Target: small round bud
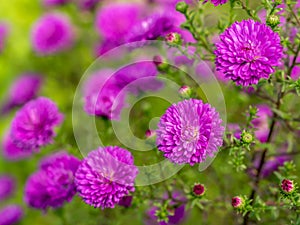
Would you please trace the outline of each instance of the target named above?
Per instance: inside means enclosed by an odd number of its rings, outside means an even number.
[[[161,56],[157,55],[156,54],[153,58],[153,63],[157,66],[161,65],[163,62],[163,58]]]
[[[156,135],[156,131],[154,130],[147,130],[145,133],[145,137],[147,138],[151,138],[155,136]]]
[[[286,193],[290,193],[294,191],[294,184],[292,180],[284,179],[283,181],[282,179],[281,186],[282,191],[284,191]]]
[[[192,92],[191,88],[185,85],[181,87],[178,91],[181,97],[186,98],[187,98],[187,99],[191,97],[192,93]]]
[[[185,2],[178,2],[176,6],[176,10],[179,12],[183,13],[184,14],[187,12],[188,6]]]
[[[232,199],[232,206],[237,209],[239,209],[243,207],[244,203],[244,202],[243,198],[242,198],[238,196],[234,197]]]
[[[280,25],[280,20],[278,16],[274,15],[270,15],[267,19],[266,23],[268,23],[266,24],[273,28],[277,26],[279,23]]]
[[[252,134],[246,131],[243,131],[241,135],[241,141],[246,144],[248,144],[252,143],[254,139]]]
[[[180,34],[173,32],[171,33],[170,33],[165,36],[165,40],[166,40],[168,44],[173,45],[180,45],[182,41],[181,42],[181,38]]]
[[[205,193],[205,189],[204,185],[200,184],[195,184],[193,188],[193,194],[196,196],[203,196]]]
[[[275,0],[275,4],[278,5],[282,4],[282,0]]]

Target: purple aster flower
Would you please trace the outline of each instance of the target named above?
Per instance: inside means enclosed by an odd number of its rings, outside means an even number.
[[[232,202],[231,202],[233,207],[237,209],[242,208],[244,205],[244,199],[238,196],[232,198]]]
[[[294,66],[294,67],[291,72],[291,78],[294,80],[298,80],[300,77],[300,66],[296,66],[298,65]],[[300,58],[299,56],[296,60],[296,63],[300,63]]]
[[[258,111],[256,116],[259,118],[255,118],[252,122],[254,126],[255,130],[255,135],[258,140],[263,143],[267,141],[269,133],[269,119],[272,115],[273,114],[272,111],[268,105],[262,104],[261,105],[257,105],[257,107]]]
[[[274,71],[274,66],[279,66],[283,55],[283,48],[280,43],[280,39],[279,35],[266,25],[252,20],[245,20],[241,22],[236,22],[230,27],[226,29],[224,33],[220,35],[220,42],[216,44],[217,49],[215,50],[217,71],[218,70],[222,71],[226,77],[232,79],[238,85],[248,86],[253,84],[257,84],[260,79],[263,78],[267,79]]]
[[[15,80],[9,91],[9,94],[7,103],[3,106],[2,111],[4,113],[8,112],[10,109],[16,106],[22,105],[36,97],[38,92],[40,89],[42,83],[42,79],[39,75],[28,73],[24,74],[23,73],[20,77]]]
[[[158,149],[164,153],[164,156],[174,163],[179,164],[189,163],[191,165],[198,163],[204,162],[208,156],[213,157],[223,142],[223,138],[224,128],[218,112],[207,103],[204,104],[201,100],[193,99],[185,100],[173,105],[167,109],[166,113],[162,116],[158,125],[157,136],[157,141]]]
[[[210,0],[213,5],[214,3],[214,7],[215,6],[221,5],[227,3],[228,0]],[[203,4],[208,2],[208,0],[205,0],[203,3]]]
[[[27,204],[31,207],[39,209],[45,210],[50,207],[57,208],[62,206],[65,201],[70,202],[75,194],[76,192],[76,187],[74,183],[74,176],[77,169],[80,163],[80,160],[71,155],[70,155],[65,152],[59,152],[46,158],[41,161],[39,170],[31,175],[28,179],[25,188],[25,195],[24,199]]]
[[[136,4],[130,4],[118,3],[116,4],[111,4],[103,7],[98,11],[96,19],[96,28],[101,35],[105,38],[111,41],[119,43],[123,43],[124,39],[132,27],[139,19],[141,15],[141,9],[140,5]]]
[[[3,51],[4,47],[7,37],[8,33],[8,29],[6,24],[2,22],[0,22],[0,54]]]
[[[32,155],[32,151],[29,151],[25,149],[23,149],[19,147],[14,143],[9,134],[8,134],[4,136],[2,144],[2,151],[3,156],[6,160],[13,161],[18,161],[29,157]]]
[[[0,175],[0,201],[2,201],[8,198],[12,195],[15,190],[15,182],[14,178],[8,175]]]
[[[156,78],[157,72],[158,74],[155,64],[151,61],[140,61],[126,66],[117,71],[115,74],[116,85],[121,89],[126,88],[126,90],[134,94],[139,94],[140,92],[147,91],[155,91],[159,90],[163,86],[162,82],[158,81]]]
[[[69,0],[43,0],[43,5],[50,7],[53,6],[63,5],[71,1]]]
[[[40,18],[34,25],[32,29],[31,38],[33,47],[35,51],[39,54],[43,55],[52,54],[60,52],[69,48],[73,45],[74,39],[74,34],[72,25],[69,19],[66,15],[57,13],[48,13]]]
[[[166,13],[155,13],[137,23],[131,28],[127,38],[127,42],[131,42],[149,40],[155,40],[159,37],[161,37],[173,31],[175,31],[174,20],[174,16],[170,14]]]
[[[18,205],[8,205],[0,210],[0,225],[10,225],[17,224],[23,217],[23,209]]]
[[[17,112],[15,117],[12,122],[11,132],[11,136],[13,141],[19,148],[35,150],[52,142],[55,135],[53,128],[61,124],[63,119],[63,115],[59,111],[55,103],[49,99],[44,97],[39,97],[38,99],[32,100],[26,104]]]
[[[86,203],[97,208],[113,208],[120,202],[122,198],[135,190],[134,185],[135,178],[138,172],[138,170],[134,164],[132,154],[128,151],[116,146],[110,146],[108,147],[100,148],[89,153],[82,163],[79,167],[75,176],[75,181],[79,195],[81,196]]]
[[[281,186],[282,191],[284,191],[286,193],[290,193],[294,191],[295,190],[295,186],[293,181],[292,180],[284,179],[283,181],[282,179]]]
[[[77,0],[77,3],[80,9],[85,10],[90,10],[95,8],[100,1],[101,0]]]
[[[231,132],[234,136],[235,138],[240,139],[241,137],[242,132],[240,126],[238,124],[232,123],[231,124],[227,124],[227,128],[229,132]]]
[[[101,116],[110,119],[114,120],[118,120],[118,119],[123,108],[124,107],[125,95],[121,90],[115,83],[113,75],[113,71],[109,69],[104,69],[96,72],[89,77],[86,81],[83,87],[83,92],[85,100],[84,109],[88,114],[92,115]]]
[[[172,199],[171,202],[170,201],[169,206],[170,210],[174,210],[174,215],[168,217],[169,220],[168,223],[163,221],[161,222],[157,222],[157,218],[155,215],[156,212],[158,208],[156,207],[155,206],[150,208],[151,209],[147,211],[147,217],[145,220],[145,224],[148,225],[164,225],[181,224],[185,218],[186,216],[185,207],[185,203],[178,205],[178,202],[174,202]],[[187,200],[186,199],[180,192],[174,191],[172,194],[172,198],[177,200],[180,201],[184,202]],[[164,199],[168,200],[168,196],[166,193],[164,196]]]

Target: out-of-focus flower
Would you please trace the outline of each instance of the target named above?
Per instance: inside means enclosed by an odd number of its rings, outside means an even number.
[[[114,3],[116,4],[110,4],[101,8],[98,12],[95,24],[98,31],[103,37],[111,42],[123,43],[128,33],[132,28],[135,23],[140,19],[142,9],[140,5],[136,4]]]
[[[185,85],[181,87],[178,91],[180,96],[184,98],[189,99],[191,97],[192,93],[192,89],[188,86]]]
[[[223,143],[223,138],[224,128],[221,123],[222,121],[218,112],[207,103],[205,105],[201,100],[193,99],[188,99],[173,105],[167,109],[166,113],[162,116],[158,125],[157,136],[157,143],[158,149],[164,153],[164,156],[174,163],[181,164],[188,163],[191,165],[198,163],[204,162],[208,156],[212,157],[217,153],[218,149]]]
[[[49,99],[44,97],[39,97],[38,99],[32,100],[26,104],[17,112],[15,117],[12,122],[11,133],[11,138],[18,148],[29,150],[37,150],[41,147],[46,145],[52,142],[55,135],[54,128],[62,123],[63,115],[59,111],[55,103]]]
[[[12,225],[16,224],[21,221],[22,217],[23,219],[24,212],[23,214],[23,209],[18,205],[8,205],[0,210],[0,225]]]
[[[291,72],[291,78],[294,80],[298,80],[300,77],[300,66],[298,65],[294,66],[294,67]],[[296,60],[296,63],[300,63],[300,58],[299,56]]]
[[[232,133],[233,134],[235,138],[240,139],[241,137],[242,132],[239,125],[234,123],[231,123],[227,124],[227,127],[228,131]]]
[[[121,91],[120,87],[116,85],[116,82],[113,75],[113,71],[109,69],[104,69],[97,71],[88,78],[85,83],[83,87],[83,93],[85,102],[84,109],[88,114],[92,115],[101,116],[109,119],[116,120],[118,119],[122,110],[125,105],[125,92]]]
[[[172,198],[179,201],[180,201],[184,202],[178,206],[178,202],[172,201],[169,203],[170,211],[171,209],[173,215],[168,216],[168,222],[160,221],[162,222],[157,222],[157,216],[155,215],[158,208],[155,206],[150,208],[147,212],[147,216],[145,220],[145,224],[148,225],[167,225],[178,224],[182,223],[186,216],[185,205],[185,203],[184,203],[186,199],[180,192],[176,191],[175,190],[172,194]],[[163,198],[168,199],[168,197],[166,194]]]
[[[4,47],[7,37],[8,33],[8,29],[6,24],[2,22],[0,22],[0,54],[3,51]]]
[[[90,10],[95,8],[100,1],[101,0],[77,0],[77,3],[80,9],[85,10]]]
[[[259,118],[255,118],[252,122],[254,126],[255,130],[255,135],[258,140],[263,143],[267,141],[269,133],[269,119],[272,115],[273,114],[272,111],[268,105],[262,104],[261,105],[257,105],[257,107],[258,111],[256,116]]]
[[[0,175],[0,201],[4,201],[3,200],[8,198],[12,195],[15,190],[15,182],[14,178],[9,175],[2,175],[4,174]]]
[[[23,74],[15,80],[9,91],[9,94],[7,102],[2,108],[2,112],[5,113],[7,112],[14,107],[22,105],[36,97],[38,92],[40,89],[42,83],[42,79],[39,75],[28,73],[24,73],[26,74]]]
[[[162,82],[158,81],[156,78],[157,73],[158,73],[155,65],[150,61],[138,61],[138,62],[128,65],[124,67],[117,71],[115,75],[116,85],[121,89],[125,88],[125,90],[137,95],[141,92],[148,91],[155,91],[159,90],[163,86]]]
[[[2,144],[2,154],[5,159],[11,161],[18,161],[29,157],[32,155],[32,151],[31,151],[27,149],[23,149],[17,146],[12,140],[10,135],[8,134],[6,134],[3,139]]]
[[[135,178],[138,172],[138,170],[134,164],[132,154],[128,151],[116,146],[110,146],[108,147],[100,148],[89,153],[87,157],[83,161],[76,172],[75,179],[77,190],[79,194],[87,204],[99,208],[113,208],[120,202],[122,198],[135,190],[134,185]]]
[[[283,48],[281,44],[279,35],[266,25],[252,20],[245,20],[240,22],[236,22],[230,27],[226,29],[224,33],[220,35],[220,42],[216,44],[217,49],[215,50],[217,71],[218,70],[222,71],[226,77],[232,79],[238,85],[248,86],[253,84],[257,84],[260,79],[263,78],[268,79],[270,74],[274,72],[274,66],[279,66],[283,55]]]
[[[56,6],[63,5],[70,2],[70,0],[43,0],[43,5],[48,6]]]
[[[147,130],[145,133],[146,138],[151,138],[155,136],[156,136],[156,131],[154,130]]]
[[[50,207],[56,208],[62,206],[65,201],[71,201],[76,192],[76,187],[74,183],[74,176],[77,169],[80,163],[80,160],[71,155],[69,155],[65,152],[59,152],[43,159],[40,165],[39,170],[31,175],[27,181],[25,188],[25,202],[31,207],[39,209],[45,210]]]
[[[40,18],[34,25],[32,28],[31,37],[33,48],[37,53],[43,55],[53,54],[69,49],[73,45],[74,41],[74,34],[73,27],[69,19],[66,15],[57,13],[48,13]]]
[[[214,3],[214,6],[216,6],[224,4],[229,0],[210,0],[213,5]],[[204,3],[208,2],[208,0],[206,0],[202,3]]]
[[[125,196],[123,197],[122,197],[118,204],[118,205],[123,206],[127,208],[131,206],[133,198],[133,196]]]

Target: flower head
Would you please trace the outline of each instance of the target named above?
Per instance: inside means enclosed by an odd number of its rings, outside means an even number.
[[[134,185],[134,180],[139,170],[133,165],[133,158],[130,152],[117,146],[110,146],[108,147],[100,148],[89,153],[87,157],[83,161],[78,170],[75,177],[75,181],[79,195],[81,196],[86,203],[97,208],[113,208],[120,202],[122,198],[135,190]]]
[[[213,157],[223,142],[224,127],[222,126],[220,117],[216,110],[207,103],[205,105],[201,100],[193,99],[185,100],[173,105],[167,109],[166,113],[162,116],[158,125],[157,136],[157,141],[158,149],[164,153],[164,156],[174,163],[181,164],[188,163],[191,165],[198,163],[204,162],[208,156]]]
[[[23,209],[18,205],[8,205],[0,210],[0,224],[3,225],[12,225],[18,223],[23,217]]]
[[[39,170],[31,175],[27,181],[25,188],[25,202],[31,207],[39,209],[45,210],[50,207],[56,208],[62,206],[65,201],[71,201],[76,192],[76,188],[74,182],[74,176],[77,169],[80,163],[78,159],[71,155],[69,155],[65,152],[59,152],[42,160]]]
[[[0,175],[0,201],[4,201],[3,200],[8,198],[12,195],[15,190],[15,182],[14,178],[8,175]]]
[[[18,147],[13,141],[10,135],[8,134],[6,134],[3,139],[2,144],[2,154],[5,159],[11,161],[18,161],[23,159],[28,158],[32,155],[32,151]]]
[[[13,141],[19,148],[35,150],[52,142],[55,135],[54,128],[62,123],[63,115],[59,112],[57,107],[55,103],[49,99],[44,97],[39,97],[38,99],[32,100],[26,104],[17,112],[15,117],[12,122],[11,132],[11,136]]]
[[[252,20],[245,20],[240,22],[236,22],[230,27],[226,29],[224,33],[220,35],[220,42],[216,44],[217,49],[215,50],[217,70],[223,72],[226,77],[232,79],[238,85],[248,86],[253,84],[257,84],[260,79],[263,78],[267,79],[274,71],[274,66],[279,66],[283,55],[283,48],[281,44],[279,35],[266,25]]]
[[[39,75],[28,73],[24,74],[23,74],[15,80],[9,91],[9,94],[7,103],[3,108],[2,110],[4,113],[8,111],[12,108],[16,106],[22,105],[36,97],[38,92],[40,89],[42,83],[42,79]]]
[[[55,13],[50,13],[41,17],[34,25],[32,29],[31,38],[33,47],[35,51],[39,54],[44,55],[57,53],[65,50],[72,46],[74,39],[73,27],[69,19],[66,15]]]
[[[111,75],[113,75],[113,71],[109,69],[104,69],[97,71],[88,78],[85,82],[83,88],[83,93],[85,100],[84,109],[88,114],[93,115],[104,117],[113,120],[117,120],[119,117],[122,110],[124,106],[125,96],[124,92],[122,92],[120,87],[116,83],[115,78]]]
[[[282,191],[286,192],[284,193],[289,193],[293,192],[295,188],[294,184],[292,180],[284,179],[283,179],[281,183],[281,187]]]

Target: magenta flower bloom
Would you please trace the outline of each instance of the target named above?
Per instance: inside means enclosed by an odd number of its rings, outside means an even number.
[[[227,3],[228,0],[210,0],[213,5],[214,3],[214,7],[215,6],[221,5]],[[205,3],[209,1],[207,0],[206,0],[202,3],[204,4]]]
[[[18,205],[8,205],[0,210],[0,225],[13,225],[18,223],[22,219],[24,214],[23,213],[23,209]]]
[[[203,196],[205,193],[205,186],[201,184],[195,184],[193,188],[193,194],[196,196]]]
[[[6,134],[3,139],[2,146],[2,154],[5,159],[11,161],[17,161],[28,158],[31,156],[32,156],[32,151],[21,148],[16,145],[9,134]]]
[[[174,215],[168,217],[169,220],[168,223],[164,222],[165,221],[157,222],[157,218],[155,215],[156,211],[158,208],[154,206],[155,207],[151,207],[149,211],[147,211],[147,217],[145,221],[145,224],[148,225],[168,225],[181,224],[185,218],[186,216],[185,207],[185,203],[183,203],[178,206],[175,206],[179,203],[178,202],[172,201],[169,204],[170,208],[173,207],[174,209]],[[173,199],[184,202],[186,201],[186,199],[180,192],[174,191],[172,194]],[[163,198],[168,199],[168,197],[166,194]]]
[[[46,145],[52,142],[55,135],[54,128],[62,123],[63,115],[59,111],[55,103],[49,99],[44,97],[39,97],[38,99],[32,100],[26,104],[17,112],[15,117],[12,122],[11,132],[11,136],[14,143],[20,148],[28,150],[37,150],[41,147]]]
[[[207,156],[212,157],[217,153],[218,149],[223,143],[223,138],[224,128],[218,112],[207,103],[205,105],[201,100],[193,99],[188,100],[185,100],[173,105],[167,109],[166,113],[162,116],[158,125],[157,136],[157,143],[158,149],[164,153],[164,156],[174,163],[179,164],[183,164],[188,163],[192,165],[206,161]]]
[[[252,122],[254,126],[255,130],[255,135],[258,140],[263,143],[267,141],[269,133],[269,119],[272,115],[273,114],[272,111],[268,105],[260,104],[262,105],[257,105],[258,110],[257,115],[258,118],[255,118]]]
[[[118,120],[121,112],[124,106],[125,97],[125,93],[120,91],[122,90],[116,85],[114,77],[112,75],[113,71],[108,69],[104,69],[96,72],[89,77],[86,81],[83,86],[83,93],[85,102],[84,109],[89,115],[93,115],[100,116],[113,120]]]
[[[6,40],[7,39],[8,31],[7,25],[4,23],[0,22],[0,54],[3,51]]]
[[[290,193],[294,191],[295,189],[295,188],[294,184],[292,180],[284,179],[283,181],[282,179],[281,186],[282,191],[284,191],[286,193]]]
[[[42,82],[42,78],[39,75],[28,73],[24,74],[23,73],[20,77],[15,80],[9,91],[8,101],[7,102],[2,109],[2,112],[5,113],[9,111],[13,107],[22,105],[36,97],[41,87]]]
[[[28,179],[25,188],[25,195],[24,199],[28,206],[39,209],[45,210],[50,207],[57,208],[62,206],[65,201],[70,202],[75,194],[76,192],[76,187],[74,183],[74,176],[77,169],[80,163],[80,160],[71,155],[70,155],[65,152],[58,152],[42,160],[38,171],[32,174]]]
[[[8,175],[0,175],[0,201],[2,201],[12,196],[12,195],[15,190],[15,182],[14,178]]]
[[[79,167],[75,176],[75,181],[79,195],[83,198],[84,202],[96,208],[113,208],[120,202],[122,198],[135,190],[134,185],[135,178],[138,172],[138,168],[134,165],[133,158],[130,152],[117,146],[110,146],[108,147],[100,148],[89,153],[82,163]]]
[[[167,13],[162,14],[156,13],[155,13],[137,23],[131,28],[127,38],[127,42],[131,42],[149,40],[155,40],[159,37],[161,37],[173,31],[175,31],[174,21],[175,17]]]
[[[141,9],[140,5],[136,4],[130,4],[118,3],[116,4],[111,4],[103,7],[98,11],[95,24],[98,31],[104,38],[114,42],[123,43],[124,38],[125,38],[129,31],[132,27],[139,19],[141,15]]]
[[[52,7],[50,6],[56,6],[63,5],[71,1],[69,0],[43,0],[43,4],[46,6]]]
[[[69,19],[66,15],[62,14],[54,13],[50,13],[41,17],[34,25],[32,29],[31,35],[31,39],[34,50],[39,54],[44,55],[52,54],[60,52],[65,50],[69,48],[73,45],[74,39],[74,34],[72,25]]]
[[[220,42],[216,44],[217,49],[215,50],[217,70],[223,72],[226,77],[232,79],[238,85],[248,86],[253,84],[257,84],[261,78],[268,79],[270,74],[274,72],[274,66],[279,66],[283,55],[283,48],[281,44],[279,35],[266,25],[252,20],[245,20],[240,22],[236,22],[230,27],[226,29],[224,33],[220,35]]]
[[[133,196],[126,196],[122,197],[118,204],[119,205],[127,208],[131,206],[133,198]]]
[[[234,197],[232,199],[232,206],[237,209],[240,208],[242,208],[244,206],[244,202],[243,198],[242,198],[238,196]]]
[[[128,91],[132,93],[137,95],[141,92],[148,91],[155,91],[159,90],[163,86],[162,82],[161,82],[156,79],[156,75],[158,74],[155,64],[151,61],[141,61],[126,66],[117,71],[115,74],[116,85],[121,89],[125,88],[127,92]]]

